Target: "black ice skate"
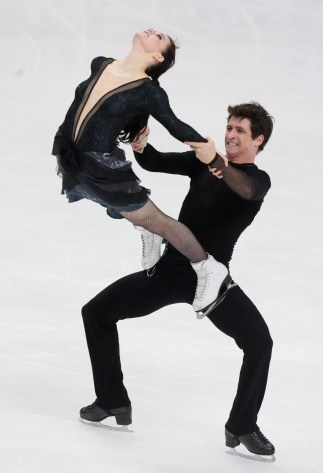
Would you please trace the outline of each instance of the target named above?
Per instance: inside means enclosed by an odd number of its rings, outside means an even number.
[[[274,455],[275,451],[275,447],[262,433],[258,427],[254,432],[244,435],[240,436],[236,436],[230,432],[225,428],[225,436],[226,446],[232,450],[229,453],[240,456],[240,457],[253,460],[272,463],[276,460]],[[252,455],[248,454],[235,450],[241,443]]]
[[[120,430],[132,432],[126,427],[132,423],[132,410],[131,405],[119,408],[107,409],[107,410],[100,407],[95,402],[88,406],[81,408],[80,413],[81,420],[91,423],[95,425],[102,426],[112,430]],[[114,417],[117,424],[123,427],[116,427],[104,424],[100,422],[109,417]]]

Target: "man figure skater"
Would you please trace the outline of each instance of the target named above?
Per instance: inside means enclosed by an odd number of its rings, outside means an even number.
[[[179,153],[162,153],[147,144],[147,132],[133,146],[137,161],[145,169],[152,171],[190,176],[191,184],[180,211],[179,220],[192,230],[207,252],[228,267],[237,240],[246,227],[250,225],[258,212],[270,187],[270,177],[254,164],[257,153],[263,149],[272,134],[273,119],[261,105],[253,102],[228,107],[229,114],[225,136],[226,159],[219,155],[212,140],[208,139],[207,143],[188,143],[194,151]],[[119,353],[117,322],[124,319],[144,316],[170,304],[185,303],[191,304],[194,297],[196,282],[196,274],[187,259],[168,244],[167,250],[154,268],[129,275],[111,284],[83,307],[82,312],[92,367],[97,400],[80,411],[81,418],[93,422],[98,422],[109,416],[115,416],[117,423],[123,425],[131,424],[131,403],[124,385]],[[221,331],[232,338],[244,353],[237,391],[230,414],[225,426],[225,437],[226,445],[233,448],[242,443],[252,453],[262,455],[274,455],[274,446],[262,433],[257,425],[257,417],[265,392],[272,349],[272,341],[267,325],[258,310],[237,284],[227,291],[221,303],[206,316]]]

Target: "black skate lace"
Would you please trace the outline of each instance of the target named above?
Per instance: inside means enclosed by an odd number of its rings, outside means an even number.
[[[141,234],[142,246],[142,256],[144,257],[148,257],[150,254],[153,248],[154,244],[154,239],[153,235],[148,237]],[[147,249],[147,254],[146,252]],[[148,239],[149,237],[149,241]]]
[[[254,442],[254,443],[260,446],[261,446],[265,445],[269,443],[269,441],[265,436],[260,430],[253,432],[247,436]]]
[[[143,235],[141,233],[142,247],[142,256],[145,256],[145,240]]]

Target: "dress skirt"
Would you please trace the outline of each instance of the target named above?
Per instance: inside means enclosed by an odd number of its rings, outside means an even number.
[[[116,146],[112,152],[108,153],[93,151],[79,151],[59,132],[55,138],[52,154],[56,156],[57,160],[57,173],[62,179],[62,194],[66,194],[67,199],[70,203],[78,201],[85,198],[96,202],[105,207],[108,215],[114,218],[123,218],[119,211],[133,211],[145,206],[151,191],[140,185],[140,180],[133,171],[131,162],[126,160],[124,151],[120,148]]]

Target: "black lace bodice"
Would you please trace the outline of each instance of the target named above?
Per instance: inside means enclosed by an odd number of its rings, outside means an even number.
[[[162,88],[148,78],[132,82],[110,92],[103,97],[84,120],[74,144],[78,150],[86,151],[110,152],[115,148],[119,134],[124,128],[135,116],[143,113],[152,115],[158,121],[176,138],[181,141],[205,141],[202,136],[191,127],[177,118],[170,107],[167,94]],[[67,113],[64,121],[60,128],[64,136],[72,143],[75,137],[76,123],[88,96],[102,72],[115,59],[102,57],[93,59],[91,66],[91,76],[77,87],[74,100]]]

